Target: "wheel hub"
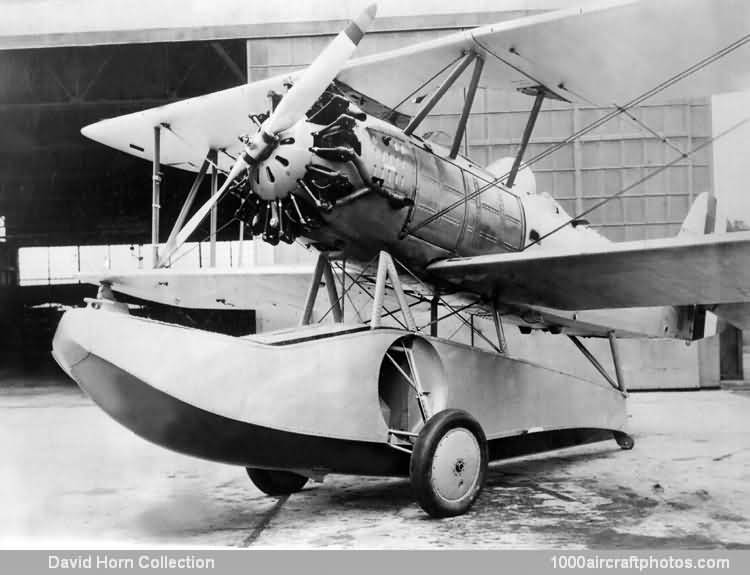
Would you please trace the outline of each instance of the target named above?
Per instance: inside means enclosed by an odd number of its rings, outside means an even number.
[[[456,428],[448,431],[441,439],[436,447],[432,465],[431,482],[436,493],[446,501],[457,501],[471,494],[476,486],[480,474],[481,456],[480,446],[472,433],[464,428]]]

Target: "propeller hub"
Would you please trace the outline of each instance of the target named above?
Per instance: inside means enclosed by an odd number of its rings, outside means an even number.
[[[311,132],[313,128],[307,121],[300,121],[289,129],[279,134],[277,143],[270,152],[267,157],[253,166],[252,184],[253,190],[258,196],[265,200],[279,199],[288,196],[297,186],[297,181],[304,176],[312,155],[309,149],[313,144],[313,138]]]

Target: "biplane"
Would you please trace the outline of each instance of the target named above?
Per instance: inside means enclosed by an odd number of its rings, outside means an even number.
[[[419,505],[431,516],[442,517],[467,512],[483,488],[488,462],[515,455],[611,439],[627,450],[634,444],[626,429],[626,389],[618,353],[618,340],[638,337],[695,340],[710,334],[712,314],[750,328],[750,232],[723,233],[712,195],[699,196],[677,238],[612,243],[586,224],[583,213],[571,216],[545,191],[536,189],[532,163],[638,105],[743,89],[750,85],[750,4],[740,0],[615,0],[492,24],[391,51],[349,60],[376,15],[374,5],[364,10],[304,70],[99,122],[81,129],[84,136],[153,163],[155,210],[163,165],[197,173],[167,242],[156,246],[156,268],[131,274],[101,273],[97,298],[63,315],[52,345],[58,363],[105,412],[143,438],[185,454],[245,467],[252,481],[267,494],[289,494],[330,473],[409,477]],[[236,203],[235,219],[258,241],[300,243],[319,253],[315,269],[261,268],[183,271],[169,265],[220,201]],[[252,309],[265,301],[285,305],[299,297],[300,324],[283,330],[237,337],[132,316],[115,291],[183,308]],[[478,86],[528,94],[530,111],[517,156],[481,166],[459,152]],[[513,356],[503,332],[510,325],[569,337],[602,377],[588,380]],[[539,156],[524,158],[540,108],[548,100],[605,106],[610,112]],[[450,89],[465,93],[455,134],[444,144],[417,134],[420,125]],[[453,341],[438,334],[440,321],[469,309],[486,314],[488,331],[475,330],[485,347]],[[371,313],[362,321],[344,321],[341,307],[347,282],[372,298]],[[610,343],[614,374],[586,347],[583,338],[603,338]],[[314,322],[320,286],[326,289],[334,322]],[[212,196],[191,215],[199,183],[211,172]],[[412,297],[429,308],[429,324],[417,326]]]

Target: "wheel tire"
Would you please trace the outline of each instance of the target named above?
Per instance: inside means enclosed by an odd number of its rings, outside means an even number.
[[[472,505],[480,493],[485,483],[488,461],[488,453],[486,436],[478,422],[464,410],[449,409],[438,413],[428,420],[417,437],[410,460],[410,482],[417,501],[424,511],[436,518],[455,516],[465,513]]]
[[[618,431],[613,432],[614,438],[618,445],[622,450],[630,450],[634,448],[635,443],[633,437],[628,434],[624,432]]]
[[[279,495],[288,495],[300,491],[308,481],[307,477],[288,471],[253,468],[246,468],[247,474],[256,487],[268,495],[276,496]]]

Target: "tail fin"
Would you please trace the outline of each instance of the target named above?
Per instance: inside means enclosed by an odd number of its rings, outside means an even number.
[[[717,198],[706,191],[697,197],[682,225],[679,235],[702,235],[714,233],[725,233],[741,229],[734,222],[730,222],[725,206],[718,205]],[[717,317],[741,329],[750,330],[750,303],[731,303],[712,306],[693,306],[687,312],[693,314],[694,330],[694,340],[713,335],[722,327],[718,325]]]
[[[707,191],[699,195],[695,200],[682,224],[680,231],[678,235],[692,235],[697,236],[724,232],[719,225],[717,228],[717,200],[715,196]]]
[[[726,231],[721,226],[717,226],[717,200],[715,196],[707,191],[697,196],[681,226],[678,236],[699,236]],[[716,315],[707,310],[705,306],[683,306],[682,308],[693,321],[693,339],[702,339],[716,334],[719,326]]]

